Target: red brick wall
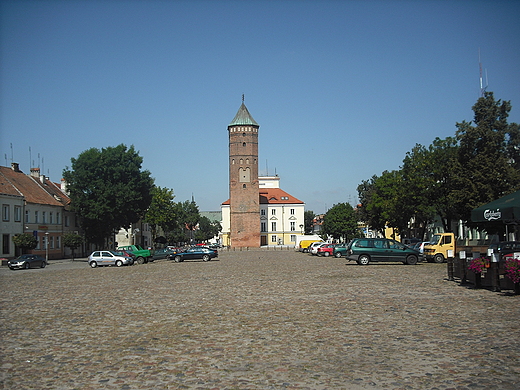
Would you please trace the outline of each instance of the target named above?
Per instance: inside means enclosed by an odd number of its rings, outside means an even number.
[[[229,134],[229,162],[230,194],[230,241],[232,247],[260,247],[260,217],[258,171],[258,126],[231,126],[228,128]]]

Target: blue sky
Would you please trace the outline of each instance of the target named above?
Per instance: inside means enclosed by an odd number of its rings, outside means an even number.
[[[279,174],[283,189],[306,203],[306,208],[320,214],[339,202],[357,203],[357,186],[374,175],[399,168],[406,153],[417,143],[428,145],[437,137],[454,136],[456,122],[474,119],[471,108],[479,96],[479,48],[484,76],[497,99],[510,100],[513,107],[508,122],[520,122],[520,1],[58,1],[4,1],[0,2],[0,141],[2,165],[18,162],[23,172],[29,172],[29,165],[40,166],[52,180],[59,181],[66,166],[84,150],[125,144],[135,146],[158,186],[173,188],[178,202],[194,197],[201,211],[217,210],[228,197],[228,125],[238,111],[243,93],[250,113],[260,125],[259,148],[260,174]]]

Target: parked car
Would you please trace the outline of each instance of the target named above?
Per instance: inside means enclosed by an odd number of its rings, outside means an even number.
[[[110,251],[94,251],[88,258],[88,264],[93,268],[100,266],[105,266],[114,265],[119,267],[125,265],[131,265],[134,263],[134,259],[131,257],[122,253],[123,252]]]
[[[351,244],[347,243],[343,243],[335,246],[333,250],[333,256],[337,258],[344,256],[346,257],[348,253],[349,245]]]
[[[488,249],[493,249],[495,253],[496,252],[501,254],[502,259],[506,259],[513,256],[514,253],[520,253],[520,242],[518,241],[502,241],[504,242],[495,243],[490,245]]]
[[[177,262],[182,262],[186,260],[195,259],[201,259],[204,261],[209,261],[213,258],[218,258],[218,251],[216,250],[205,247],[196,246],[189,248],[184,251],[173,254],[168,255],[168,258]]]
[[[313,255],[317,255],[317,251],[318,247],[319,247],[326,244],[325,242],[313,242],[308,248],[308,252]]]
[[[129,245],[125,246],[121,246],[117,248],[117,251],[124,251],[131,255],[139,265],[140,264],[146,263],[149,261],[153,261],[150,250],[142,248],[141,246],[137,245]]]
[[[391,239],[377,238],[358,238],[353,240],[348,251],[347,259],[356,261],[359,265],[367,265],[371,262],[386,262],[397,261],[402,262],[405,264],[413,265],[417,263],[420,255],[418,251],[414,250],[399,242]]]
[[[335,244],[324,244],[326,245],[319,246],[317,250],[317,255],[327,257],[332,256],[334,248],[337,245]]]
[[[168,258],[168,255],[177,253],[177,250],[175,250],[167,248],[162,248],[164,249],[157,249],[153,252],[152,257],[153,260],[163,259]]]
[[[42,256],[29,254],[24,254],[15,259],[8,261],[8,267],[12,270],[19,269],[40,268],[44,268],[47,264],[46,260]]]

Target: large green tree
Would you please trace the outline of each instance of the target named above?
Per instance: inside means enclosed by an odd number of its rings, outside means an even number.
[[[221,226],[220,222],[216,221],[212,221],[205,216],[201,216],[199,220],[198,227],[195,232],[195,240],[200,242],[209,240],[218,235],[221,230]]]
[[[346,203],[339,203],[330,208],[325,215],[322,227],[323,233],[331,236],[335,239],[340,239],[345,242],[349,239],[356,237],[359,235],[358,221],[357,216],[350,204]]]
[[[74,261],[74,253],[75,249],[79,248],[83,242],[83,238],[77,234],[73,233],[68,233],[63,235],[63,245],[64,247],[68,247],[71,249],[72,253],[72,261]]]
[[[314,227],[313,222],[315,217],[315,213],[311,210],[305,210],[304,213],[304,233],[307,234],[311,234],[313,231]]]
[[[159,228],[166,232],[175,228],[176,218],[177,217],[175,204],[174,200],[175,196],[172,188],[171,189],[154,186],[151,191],[152,195],[151,203],[145,214],[144,221],[150,225],[152,236],[152,240],[155,242]]]
[[[63,172],[63,176],[66,182],[72,208],[78,215],[87,240],[101,246],[109,236],[122,227],[128,227],[142,218],[152,199],[153,180],[149,171],[141,169],[143,159],[133,147],[121,144],[115,147],[109,147],[101,149],[92,148],[83,152],[76,158],[71,158],[71,168],[67,167]]]
[[[518,125],[506,123],[511,107],[510,101],[495,100],[492,92],[486,92],[484,96],[480,98],[472,108],[474,112],[474,118],[473,123],[464,121],[457,124],[456,136],[460,144],[458,158],[463,171],[463,183],[464,191],[460,193],[458,200],[458,212],[464,220],[470,220],[471,209],[499,198],[520,188],[520,173],[517,167],[518,151],[519,144]]]

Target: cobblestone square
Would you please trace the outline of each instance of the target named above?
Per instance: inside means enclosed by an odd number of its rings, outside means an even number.
[[[520,389],[520,298],[507,291],[500,293],[463,287],[446,280],[446,265],[423,263],[413,266],[389,263],[360,266],[344,259],[320,258],[290,250],[280,251],[220,251],[218,261],[156,262],[139,266],[95,268],[61,269],[52,264],[44,270],[12,271],[1,275],[0,386],[5,389],[431,389]]]

